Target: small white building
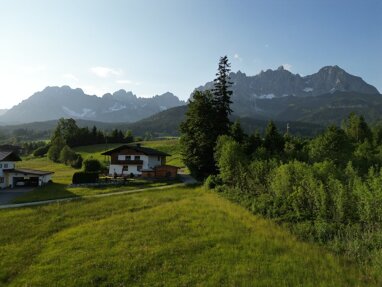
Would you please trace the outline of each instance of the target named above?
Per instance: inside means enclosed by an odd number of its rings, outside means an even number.
[[[136,176],[138,175],[142,175],[142,172],[147,171],[154,171],[158,167],[162,166],[166,166],[166,156],[170,156],[168,154],[151,148],[143,147],[139,144],[135,145],[124,145],[109,151],[102,153],[102,155],[110,156],[109,175],[114,176],[128,176],[132,174]]]
[[[43,171],[39,170],[23,169],[16,169],[16,162],[22,160],[15,152],[11,151],[0,151],[0,188],[14,187],[19,186],[41,186],[51,181],[52,176],[53,172]]]

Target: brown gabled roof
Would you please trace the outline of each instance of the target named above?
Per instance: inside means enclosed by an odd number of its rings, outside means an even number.
[[[0,161],[21,161],[21,159],[15,152],[11,151],[0,151]]]
[[[18,173],[29,174],[41,176],[51,174],[55,173],[54,172],[44,171],[39,170],[25,169],[8,169],[3,171],[5,173]]]
[[[170,156],[170,154],[165,153],[161,151],[150,148],[144,147],[139,146],[141,145],[123,145],[121,146],[116,148],[102,153],[102,155],[110,155],[118,152],[125,149],[131,149],[142,153],[146,155],[161,156]]]

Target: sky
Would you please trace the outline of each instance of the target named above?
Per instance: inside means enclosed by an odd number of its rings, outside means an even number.
[[[261,0],[120,0],[61,0],[0,0],[0,108],[9,108],[48,86],[68,85],[74,88],[81,88],[88,94],[100,96],[106,93],[124,89],[142,97],[149,97],[169,91],[185,101],[195,88],[214,78],[220,56],[227,55],[231,63],[232,72],[241,71],[249,75],[255,75],[262,70],[275,69],[282,65],[294,73],[305,75],[315,73],[325,65],[338,65],[349,73],[359,76],[382,92],[382,1],[376,0]]]

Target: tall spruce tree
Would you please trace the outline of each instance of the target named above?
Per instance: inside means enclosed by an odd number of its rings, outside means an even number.
[[[212,89],[213,95],[213,100],[214,110],[216,114],[216,120],[215,118],[216,131],[218,135],[224,135],[229,133],[230,126],[230,122],[229,117],[232,112],[230,105],[232,103],[231,98],[232,92],[230,89],[232,83],[229,76],[230,70],[230,64],[227,56],[225,56],[220,58],[218,67],[218,71],[216,74],[217,77],[214,81],[214,88]]]
[[[180,125],[182,153],[183,161],[190,170],[192,175],[198,179],[203,179],[209,175],[217,172],[216,163],[214,157],[214,151],[218,137],[222,135],[228,135],[230,132],[230,125],[229,116],[232,111],[230,108],[232,91],[229,89],[232,84],[229,80],[230,65],[227,56],[220,58],[217,77],[214,81],[214,88],[210,91],[195,91],[190,101],[186,115],[186,119]]]

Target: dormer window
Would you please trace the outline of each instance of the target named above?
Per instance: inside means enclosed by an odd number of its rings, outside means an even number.
[[[140,156],[135,156],[135,160],[140,160]]]
[[[131,160],[131,156],[129,155],[125,157],[125,160]]]

